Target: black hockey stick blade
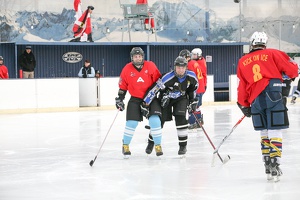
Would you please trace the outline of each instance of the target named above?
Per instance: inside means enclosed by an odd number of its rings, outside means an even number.
[[[94,160],[91,160],[89,164],[91,167],[92,167],[94,163],[97,158],[97,156],[95,156]]]

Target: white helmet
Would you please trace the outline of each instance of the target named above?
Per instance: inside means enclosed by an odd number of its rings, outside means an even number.
[[[268,38],[265,32],[254,32],[250,39],[250,45],[252,48],[253,49],[259,49],[263,48],[260,46],[266,46],[267,44]],[[253,48],[253,46],[257,46],[257,45],[261,47],[255,48]]]
[[[202,57],[202,50],[199,48],[194,48],[192,51],[192,55],[196,55],[196,58],[194,56],[193,59],[197,59],[198,59]]]

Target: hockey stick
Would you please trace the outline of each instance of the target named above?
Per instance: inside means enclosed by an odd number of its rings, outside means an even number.
[[[196,121],[198,124],[202,129],[205,134],[205,135],[210,143],[214,150],[216,149],[214,145],[206,132],[203,126],[199,121],[198,119],[194,113],[195,112],[192,112],[193,116],[194,116]],[[224,159],[223,159],[218,152],[216,153],[223,164],[227,163],[229,161],[230,157],[228,154]]]
[[[231,134],[235,129],[242,121],[245,117],[245,115],[240,119],[239,120],[233,127],[228,135],[226,135],[218,146],[214,151],[213,153],[215,154],[218,153],[219,150],[222,145],[225,141]]]
[[[114,119],[110,127],[109,126],[109,130],[108,130],[104,139],[98,151],[98,152],[93,160],[90,161],[89,165],[92,167],[97,158],[97,157],[101,150],[103,145],[104,144],[107,137],[116,119],[120,110],[119,108]]]

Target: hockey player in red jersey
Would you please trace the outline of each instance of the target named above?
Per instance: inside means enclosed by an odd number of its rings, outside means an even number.
[[[281,163],[282,143],[282,129],[287,129],[289,125],[287,109],[283,102],[282,95],[282,77],[284,74],[291,78],[294,78],[298,76],[298,69],[297,65],[288,55],[281,51],[273,49],[267,49],[266,47],[268,38],[265,32],[255,32],[250,39],[250,52],[242,57],[238,63],[237,76],[239,81],[238,86],[238,100],[237,104],[246,117],[252,117],[252,122],[255,130],[260,131],[261,139],[261,146],[262,156],[265,166],[265,171],[268,177],[268,181],[274,179],[275,182],[279,180],[279,176],[283,174],[279,167]]]
[[[197,73],[195,72],[197,76],[199,84],[199,86],[197,92],[198,103],[197,108],[195,114],[203,126],[204,122],[203,115],[201,111],[202,101],[203,94],[205,93],[207,86],[207,70],[205,57],[204,59],[202,55],[202,50],[199,48],[194,48],[191,53],[191,59],[194,60],[198,63]],[[189,117],[189,121],[190,125],[189,128],[199,128],[199,124],[195,121],[194,115],[190,115]]]
[[[198,100],[197,108],[194,113],[197,118],[202,125],[203,123],[203,116],[201,113],[200,108],[200,104],[202,105],[202,97],[200,100],[200,93],[204,91],[204,81],[200,67],[196,60],[192,59],[191,60],[191,55],[192,55],[190,51],[186,49],[180,51],[179,56],[186,58],[188,63],[187,68],[188,66],[188,70],[193,71],[196,75],[198,82],[198,88],[196,92],[196,97]],[[188,129],[193,129],[200,128],[199,124],[197,123],[195,118],[193,114],[191,113],[189,113],[189,117],[188,121],[190,125],[189,125]],[[201,99],[201,102],[198,101],[200,101]]]
[[[153,84],[159,80],[161,74],[156,65],[152,61],[148,61],[144,60],[144,51],[139,47],[135,47],[131,50],[130,54],[132,62],[126,64],[122,71],[120,75],[118,97],[116,97],[116,107],[121,111],[125,110],[125,105],[123,101],[128,90],[131,96],[128,102],[126,117],[126,124],[124,133],[123,138],[123,142],[122,151],[126,159],[131,153],[129,149],[129,145],[131,141],[139,121],[143,121],[143,115],[149,120],[149,124],[151,128],[151,131],[155,145],[156,155],[159,156],[163,155],[161,144],[162,131],[161,128],[161,107],[159,101],[155,97],[151,104],[147,105],[143,104],[143,99],[149,89]]]
[[[196,61],[197,62],[199,66],[199,70],[196,74],[200,82],[203,82],[203,84],[199,84],[199,87],[197,91],[197,96],[199,100],[198,105],[198,107],[201,114],[200,107],[202,104],[202,97],[206,90],[207,86],[207,67],[205,58],[202,55],[202,50],[199,48],[194,48],[191,53],[192,53],[192,59]]]

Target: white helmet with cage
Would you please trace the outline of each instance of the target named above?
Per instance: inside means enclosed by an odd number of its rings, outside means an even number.
[[[266,33],[264,32],[254,32],[250,39],[250,50],[260,49],[264,49],[267,45],[268,37]]]
[[[201,58],[202,56],[202,50],[199,48],[194,48],[192,51],[192,59],[196,59],[196,60]]]

